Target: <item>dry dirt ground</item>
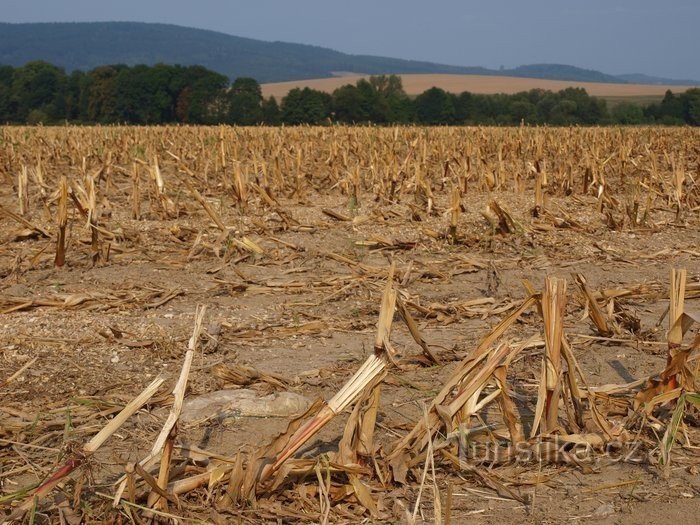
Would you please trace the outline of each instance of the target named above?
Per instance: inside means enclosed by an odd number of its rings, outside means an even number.
[[[405,92],[410,95],[417,95],[433,87],[438,87],[453,93],[460,93],[466,91],[479,94],[490,94],[503,93],[510,94],[537,89],[557,91],[570,87],[584,88],[590,96],[612,97],[662,96],[668,90],[677,93],[686,91],[691,86],[624,84],[616,84],[585,82],[562,81],[513,77],[474,75],[424,74],[406,74],[401,76]],[[332,78],[262,84],[262,88],[264,97],[274,96],[282,99],[291,89],[307,87],[329,93],[346,84],[355,84],[360,78],[368,78],[358,75],[350,75]]]
[[[142,220],[131,220],[127,203],[115,204],[103,227],[118,233],[107,259],[93,265],[84,219],[71,221],[65,268],[53,267],[55,240],[17,236],[23,226],[0,214],[0,379],[5,380],[33,358],[37,360],[0,392],[0,506],[9,511],[9,496],[44,479],[67,455],[105,425],[109,417],[160,374],[171,389],[180,371],[197,305],[206,305],[205,335],[194,359],[187,397],[219,390],[224,383],[211,372],[216,365],[244,365],[281,376],[292,392],[329,399],[372,351],[381,295],[391,258],[396,262],[403,292],[426,311],[413,311],[425,339],[444,363],[434,366],[398,361],[382,387],[376,441],[385,447],[411,427],[457,363],[501,319],[526,297],[525,278],[541,290],[545,276],[559,276],[569,280],[565,330],[590,385],[623,384],[662,371],[666,363],[666,312],[671,268],[687,268],[690,288],[700,282],[700,219],[697,208],[676,215],[671,208],[657,207],[646,226],[614,231],[595,210],[596,195],[553,196],[547,204],[556,216],[562,209],[576,224],[556,224],[531,216],[532,196],[500,191],[463,195],[457,244],[433,236],[446,230],[449,195],[436,193],[435,213],[416,221],[410,202],[379,203],[361,192],[357,201],[336,193],[309,192],[305,197],[279,200],[298,226],[285,228],[278,217],[244,210],[227,213],[226,222],[259,245],[262,254],[219,243],[220,233],[196,204],[182,217],[166,219],[144,204]],[[584,467],[568,464],[512,464],[493,468],[521,501],[500,494],[474,474],[437,464],[436,479],[444,513],[449,505],[452,523],[570,523],[635,524],[668,522],[693,523],[700,512],[700,487],[697,430],[689,419],[674,451],[671,470],[664,472],[653,449],[622,461],[600,454]],[[68,503],[88,523],[128,520],[123,511],[113,510],[104,502],[125,464],[138,460],[149,450],[167,415],[166,388],[158,400],[122,426],[83,470],[39,508],[35,522],[60,522],[56,505]],[[178,444],[231,457],[241,450],[250,451],[286,428],[286,419],[228,416],[179,428]],[[570,274],[582,272],[592,290],[628,289],[637,291],[616,301],[619,331],[606,339],[597,336]],[[216,508],[204,488],[186,497],[180,516],[221,523],[236,519],[277,521],[273,510],[231,513]],[[421,464],[404,485],[373,493],[392,520],[401,522],[402,506],[412,511],[419,494]],[[303,452],[312,458],[337,444],[347,417],[346,413],[332,421]],[[497,233],[480,213],[493,198],[511,213],[518,227],[513,233]],[[534,394],[540,361],[535,349],[523,352],[517,368],[524,394]],[[542,330],[534,309],[506,334],[510,340],[522,340]],[[404,325],[396,321],[392,341],[404,357],[421,354]],[[423,490],[417,519],[433,522],[434,496],[428,484]],[[5,183],[0,188],[0,205],[16,211],[16,189]],[[699,294],[687,294],[686,309],[698,309]],[[373,521],[367,516],[333,516],[336,521]],[[321,210],[332,210],[352,220],[338,221]],[[276,388],[257,382],[261,395]],[[287,516],[283,522],[304,521]]]

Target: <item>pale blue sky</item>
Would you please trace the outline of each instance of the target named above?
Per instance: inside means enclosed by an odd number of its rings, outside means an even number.
[[[700,0],[462,0],[352,0],[254,0],[249,1],[219,0],[129,0],[109,1],[87,0],[0,0],[0,21],[11,22],[84,21],[136,21],[169,23],[214,30],[245,37],[319,45],[354,54],[370,54],[469,66],[508,67],[533,63],[564,63],[614,74],[639,72],[659,76],[700,79]]]

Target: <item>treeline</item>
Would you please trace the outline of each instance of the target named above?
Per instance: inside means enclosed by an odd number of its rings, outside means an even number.
[[[279,103],[273,98],[264,99],[259,84],[252,78],[238,78],[231,84],[226,77],[200,66],[144,65],[130,67],[124,65],[102,66],[87,72],[75,71],[67,76],[63,70],[45,62],[36,61],[19,68],[0,66],[0,123],[93,123],[168,124],[172,123],[256,125],[353,123],[447,125],[517,125],[523,122],[534,125],[597,125],[630,124],[700,125],[700,89],[695,88],[678,95],[668,92],[660,103],[645,105],[622,103],[609,108],[605,100],[590,96],[582,88],[569,88],[556,92],[537,89],[511,95],[480,95],[467,92],[456,95],[434,86],[416,97],[406,95],[399,76],[374,76],[338,88],[331,94],[307,88],[291,90]]]

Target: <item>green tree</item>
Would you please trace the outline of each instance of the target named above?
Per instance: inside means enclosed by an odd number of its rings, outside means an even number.
[[[235,80],[230,89],[227,95],[228,110],[226,119],[227,123],[239,125],[254,125],[263,122],[262,105],[263,98],[261,87],[255,79],[244,77],[240,77]]]
[[[669,90],[667,90],[663,99],[660,105],[660,117],[668,117],[674,119],[684,120],[683,107],[682,101]]]
[[[190,66],[181,71],[181,82],[175,102],[177,121],[187,123],[210,124],[217,123],[216,102],[225,93],[229,83],[225,76],[207,69],[201,66]]]
[[[348,84],[340,87],[335,90],[332,95],[332,109],[334,120],[338,122],[351,124],[366,122],[370,120],[370,115],[365,107],[363,95],[356,86]]]
[[[175,66],[163,64],[157,64],[143,72],[146,78],[145,83],[151,91],[151,107],[148,116],[149,122],[156,123],[166,123],[177,122],[176,111],[177,99],[182,87],[182,81],[181,77],[183,69],[181,66]]]
[[[86,83],[86,75],[81,71],[76,70],[71,73],[67,79],[65,94],[65,104],[66,118],[71,121],[77,121],[84,120],[87,109],[82,103],[83,99],[81,95]]]
[[[565,117],[572,123],[579,123],[587,125],[597,124],[603,121],[608,116],[607,107],[605,100],[592,97],[582,88],[567,88],[559,92],[559,94],[562,100],[573,102],[576,107],[571,113]],[[569,104],[565,104],[567,108],[574,107]],[[564,116],[560,111],[559,116]]]
[[[616,124],[627,125],[637,125],[645,123],[646,120],[643,109],[640,105],[627,102],[623,102],[614,106],[611,111],[612,122]]]
[[[117,103],[116,81],[120,70],[127,66],[100,66],[89,72],[81,96],[81,106],[87,107],[87,120],[91,122],[106,123],[112,123],[118,120],[116,107]]]
[[[331,116],[332,96],[326,93],[306,87],[302,89],[297,88],[293,89],[283,98],[281,107],[282,115],[282,122],[286,124],[296,125],[301,124],[320,124],[328,122]]]
[[[374,75],[370,76],[368,82],[375,90],[379,94],[384,97],[389,98],[393,96],[406,96],[402,83],[402,80],[400,76],[393,74],[391,75]]]
[[[369,77],[369,82],[378,96],[378,102],[377,107],[382,116],[382,121],[397,123],[409,123],[413,118],[413,105],[410,99],[404,91],[401,77],[397,75],[379,75]]]
[[[536,117],[536,108],[530,101],[524,98],[513,100],[510,106],[511,124],[518,124],[522,121],[530,124]]]
[[[683,111],[683,117],[686,123],[695,126],[700,126],[700,88],[693,88],[680,95],[680,100]]]
[[[156,124],[161,122],[157,116],[160,108],[156,106],[154,88],[157,82],[151,82],[150,76],[151,70],[147,65],[138,65],[133,67],[122,68],[117,74],[114,80],[114,93],[112,121],[139,124]]]
[[[356,82],[356,87],[360,97],[362,109],[368,116],[366,122],[383,123],[387,121],[389,107],[386,97],[379,92],[372,83],[365,79],[361,79]]]
[[[20,121],[26,121],[31,111],[35,109],[40,111],[45,115],[47,120],[57,120],[65,118],[65,104],[64,93],[66,77],[64,71],[44,61],[32,61],[14,71],[11,92],[11,99],[15,106],[16,119]]]
[[[559,126],[570,125],[578,123],[578,120],[576,116],[577,109],[577,105],[575,101],[566,99],[562,99],[553,107],[549,118],[547,122]]]
[[[558,94],[548,91],[541,96],[536,104],[536,122],[540,124],[550,123],[552,120],[552,116],[555,108],[560,101],[560,97]]]
[[[416,99],[414,104],[416,118],[419,123],[432,125],[441,124],[451,124],[455,122],[456,113],[452,97],[444,90],[436,87],[432,87],[421,94]]]
[[[11,66],[0,66],[0,124],[16,120],[13,107],[11,103],[11,94],[14,70]]]
[[[262,101],[262,113],[263,123],[267,125],[277,125],[281,123],[281,113],[280,108],[276,100],[272,95],[270,97]]]

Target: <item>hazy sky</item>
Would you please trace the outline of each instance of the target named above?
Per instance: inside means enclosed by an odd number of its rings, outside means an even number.
[[[0,0],[0,21],[14,22],[85,21],[137,21],[170,23],[214,30],[245,37],[320,45],[353,54],[369,54],[470,66],[507,67],[533,63],[564,63],[614,74],[638,72],[662,76],[700,79],[700,0],[431,0],[343,0],[252,0],[248,1],[222,0],[126,0],[110,1],[88,0]]]

